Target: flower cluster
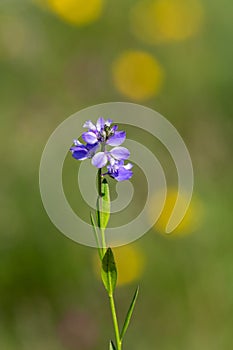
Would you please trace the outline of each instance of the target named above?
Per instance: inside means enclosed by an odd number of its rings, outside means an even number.
[[[74,146],[70,148],[73,157],[78,160],[91,159],[93,165],[97,168],[103,168],[107,165],[107,171],[104,175],[108,175],[119,181],[127,180],[131,178],[133,174],[132,169],[133,165],[130,163],[124,164],[125,160],[129,158],[130,154],[129,149],[119,146],[125,141],[126,135],[125,131],[118,131],[118,126],[116,125],[111,126],[113,122],[111,119],[104,120],[101,116],[97,121],[96,125],[89,120],[82,127],[89,129],[82,134],[82,138],[86,144],[84,144],[77,140],[74,140]],[[110,145],[113,149],[108,149]]]

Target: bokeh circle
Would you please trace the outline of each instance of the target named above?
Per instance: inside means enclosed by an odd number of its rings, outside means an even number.
[[[173,125],[165,118],[156,111],[140,105],[121,102],[110,102],[89,107],[78,112],[68,118],[57,127],[50,137],[45,147],[41,158],[40,169],[40,187],[41,197],[46,211],[51,220],[58,229],[69,238],[81,244],[89,246],[96,247],[96,243],[91,224],[87,223],[73,211],[64,193],[62,179],[62,172],[65,159],[74,138],[81,134],[84,122],[89,119],[96,120],[101,116],[106,117],[111,116],[115,123],[119,123],[136,127],[151,134],[165,146],[170,154],[176,167],[178,180],[177,199],[166,227],[166,233],[172,232],[179,224],[188,208],[192,196],[193,182],[193,170],[190,156],[183,140]],[[115,227],[106,228],[106,241],[108,246],[120,246],[136,240],[148,231],[155,224],[163,209],[166,199],[167,186],[166,179],[162,166],[154,154],[143,143],[128,138],[124,145],[129,148],[131,153],[130,160],[140,168],[147,180],[147,197],[143,208],[137,216],[125,224]],[[117,212],[123,210],[133,198],[133,192],[138,190],[129,183],[124,185],[120,183],[117,188],[118,191],[121,185],[125,186],[125,191],[119,191],[118,196],[112,204],[112,212]],[[93,198],[96,198],[97,193],[89,174],[96,173],[94,166],[85,172],[87,181],[92,182],[84,188],[90,187],[90,193],[86,194],[92,202],[88,205],[94,206]],[[159,201],[153,213],[153,219],[148,220],[148,214],[152,198],[158,190],[160,194]],[[185,191],[186,197],[185,204],[182,195]],[[78,185],[82,187],[82,181],[78,181]]]

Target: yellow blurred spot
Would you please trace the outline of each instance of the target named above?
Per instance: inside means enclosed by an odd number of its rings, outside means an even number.
[[[198,0],[149,0],[140,2],[132,9],[131,16],[131,28],[133,33],[139,38],[149,44],[155,44],[161,42],[175,41],[184,40],[197,34],[201,27],[203,20],[203,8],[202,3]]]
[[[135,281],[139,279],[144,269],[145,261],[145,257],[141,250],[137,247],[130,245],[126,245],[119,247],[113,249],[114,256],[116,263],[118,275],[117,280],[117,285],[123,285],[128,284]],[[99,278],[100,276],[100,263],[98,254],[95,254],[94,265],[95,272]]]
[[[127,51],[122,53],[113,64],[112,70],[114,83],[117,89],[125,96],[134,100],[140,101],[145,100],[155,95],[160,91],[164,76],[163,69],[155,58],[151,55],[145,52],[141,51]]]
[[[167,225],[169,220],[177,198],[177,189],[168,189],[165,204],[161,214],[154,226],[154,229],[158,232],[170,238],[190,233],[196,230],[200,222],[202,215],[202,206],[201,202],[197,197],[193,197],[191,201],[190,205],[182,220],[175,230],[168,234],[165,231]],[[156,203],[161,203],[160,195],[158,192],[152,199],[150,206],[150,210],[149,215],[152,220],[153,214],[154,209],[158,204]],[[181,202],[183,199],[183,205],[180,205],[181,209],[185,205],[186,201],[186,196],[184,192],[181,196]]]
[[[102,12],[104,0],[45,0],[50,10],[55,13],[64,20],[76,25],[84,25],[92,22],[98,19]]]

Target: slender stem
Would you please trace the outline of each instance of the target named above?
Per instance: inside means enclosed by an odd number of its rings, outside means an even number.
[[[109,298],[111,311],[114,329],[116,341],[117,350],[121,350],[122,348],[122,343],[120,335],[118,323],[116,310],[114,298],[113,294],[109,294]],[[99,205],[99,213],[103,212],[102,211],[102,195],[103,197],[102,190],[102,170],[101,167],[98,171],[98,185],[99,199],[98,197]],[[103,257],[105,253],[107,248],[106,247],[105,233],[105,229],[101,227],[101,219],[99,225],[99,226],[101,234],[102,244],[103,250],[102,248],[103,255]]]
[[[115,304],[114,299],[114,297],[111,293],[109,296],[111,310],[113,322],[115,334],[117,350],[121,350],[122,346],[119,329],[117,317]]]
[[[98,193],[101,198],[102,196],[102,171],[101,167],[98,171]]]

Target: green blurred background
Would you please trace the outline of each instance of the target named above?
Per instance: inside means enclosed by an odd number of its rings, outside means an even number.
[[[169,238],[160,233],[168,214],[164,213],[161,223],[138,241],[115,252],[119,266],[119,287],[116,294],[120,320],[122,321],[136,284],[140,284],[140,295],[134,317],[125,341],[125,349],[196,350],[229,350],[233,348],[233,238],[232,234],[233,218],[232,114],[233,68],[232,30],[233,1],[210,0],[191,1],[171,0],[155,1],[111,0],[103,2],[99,0],[84,1],[78,0],[0,1],[0,15],[1,180],[0,310],[0,350],[107,349],[109,338],[113,336],[108,301],[97,275],[98,267],[95,250],[74,243],[58,232],[48,218],[41,202],[38,181],[38,171],[41,154],[46,141],[57,125],[70,115],[87,106],[110,101],[126,101],[140,103],[157,110],[171,121],[181,134],[191,154],[195,175],[194,201],[191,205],[189,214],[180,229]],[[156,155],[157,145],[147,137],[147,143]],[[169,158],[160,151],[161,163],[166,164]],[[171,188],[170,203],[175,192]],[[74,163],[70,157],[70,170]]]

